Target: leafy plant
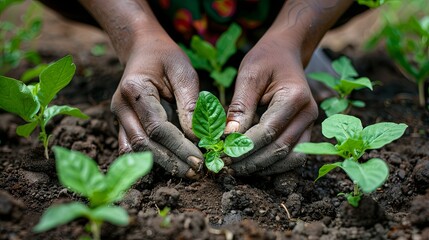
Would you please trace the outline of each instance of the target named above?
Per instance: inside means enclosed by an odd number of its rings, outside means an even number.
[[[356,207],[361,197],[362,193],[371,193],[379,187],[386,181],[389,171],[387,164],[382,160],[378,158],[373,158],[361,164],[359,160],[366,150],[373,149],[378,149],[401,137],[408,125],[402,123],[399,124],[388,122],[377,123],[363,128],[360,119],[355,117],[341,114],[336,114],[322,121],[322,134],[327,138],[335,138],[338,143],[334,145],[328,142],[316,143],[300,143],[294,149],[294,151],[309,154],[316,154],[337,155],[343,158],[345,161],[323,165],[319,170],[318,178],[315,181],[324,176],[332,170],[338,167],[344,170],[354,183],[354,191],[351,193],[344,194],[351,205]]]
[[[339,77],[335,77],[329,74],[324,72],[312,73],[308,74],[308,77],[321,82],[337,92],[338,96],[333,97],[326,99],[322,102],[320,106],[325,112],[328,117],[333,115],[333,114],[346,112],[350,106],[359,107],[365,107],[365,102],[357,100],[352,100],[348,99],[348,98],[352,91],[364,88],[368,88],[372,90],[372,82],[368,78],[364,77],[357,78],[358,74],[347,57],[344,56],[332,62],[332,66],[336,73],[338,73]]]
[[[162,219],[160,226],[163,228],[169,228],[171,225],[171,219],[169,215],[168,215],[171,209],[169,207],[165,207],[161,210],[158,209],[159,213],[159,215]]]
[[[16,25],[9,21],[0,21],[0,43],[0,75],[4,75],[12,69],[18,66],[19,63],[24,59],[36,65],[40,64],[41,60],[37,52],[30,50],[23,50],[23,45],[32,41],[39,35],[42,25],[42,21],[39,12],[39,8],[37,4],[32,1],[22,18],[22,24]],[[0,15],[8,8],[12,5],[23,2],[23,0],[2,0],[0,3]]]
[[[122,207],[111,205],[123,198],[125,192],[130,188],[132,184],[151,170],[153,162],[151,152],[130,153],[122,155],[115,160],[110,167],[106,175],[100,172],[95,161],[80,152],[70,150],[60,147],[54,147],[53,150],[55,154],[57,171],[60,182],[74,192],[89,199],[89,206],[79,202],[74,202],[52,206],[46,210],[42,216],[40,221],[32,230],[38,233],[43,232],[67,223],[80,217],[86,217],[89,221],[89,226],[95,240],[100,239],[100,231],[103,220],[121,226],[128,225],[129,219],[127,212]]]
[[[239,133],[232,133],[227,136],[225,140],[221,140],[226,124],[226,114],[219,100],[212,94],[210,92],[202,91],[199,95],[193,115],[192,122],[192,127],[194,134],[200,139],[198,146],[207,150],[205,154],[204,153],[206,167],[213,172],[217,173],[224,167],[224,163],[221,158],[222,153],[232,157],[238,157],[253,149],[253,144],[252,140],[243,134]]]
[[[72,56],[67,56],[51,64],[40,73],[39,82],[33,85],[28,85],[16,79],[0,76],[0,108],[18,115],[28,123],[20,126],[16,129],[16,133],[20,136],[27,137],[34,131],[38,125],[40,128],[39,139],[43,144],[45,151],[45,157],[49,159],[48,149],[49,139],[51,135],[48,135],[45,128],[50,119],[58,115],[68,115],[85,119],[89,117],[78,109],[66,105],[62,106],[53,105],[48,106],[53,99],[60,90],[69,84],[75,72],[76,68],[72,61]]]
[[[214,46],[210,43],[201,39],[200,37],[196,35],[192,37],[189,49],[182,45],[181,46],[184,51],[188,56],[193,66],[197,69],[202,69],[210,72],[210,77],[215,80],[215,84],[218,88],[221,102],[224,107],[226,103],[225,94],[225,88],[230,87],[237,73],[236,68],[230,67],[222,68],[227,61],[237,50],[236,43],[241,34],[242,31],[240,26],[234,23],[221,35]]]
[[[406,77],[416,82],[419,94],[419,103],[423,108],[425,104],[424,82],[429,78],[429,16],[425,16],[419,19],[415,16],[411,16],[406,20],[394,23],[386,16],[386,23],[382,30],[372,38],[368,44],[369,48],[375,46],[381,39],[385,39],[385,46],[388,53],[399,67]]]

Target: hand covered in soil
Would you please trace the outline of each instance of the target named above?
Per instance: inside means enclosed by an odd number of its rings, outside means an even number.
[[[228,110],[225,134],[238,131],[247,135],[254,143],[254,150],[240,158],[233,159],[230,167],[238,175],[268,175],[286,172],[303,164],[306,156],[291,151],[298,142],[305,142],[310,140],[312,125],[318,114],[317,104],[313,98],[304,73],[304,66],[308,63],[315,48],[324,34],[336,20],[350,5],[352,1],[323,0],[319,1],[306,0],[296,1],[292,0],[286,2],[272,26],[253,48],[244,58],[239,69],[232,101]],[[252,126],[258,106],[268,106],[257,124]]]
[[[192,115],[198,95],[199,87],[197,75],[185,54],[180,48],[168,35],[159,24],[145,1],[129,1],[124,5],[122,1],[108,0],[96,0],[92,1],[81,1],[84,5],[95,17],[100,24],[109,35],[121,61],[125,66],[125,70],[119,85],[112,99],[111,108],[119,122],[119,143],[120,153],[135,151],[151,151],[156,162],[169,172],[180,177],[196,178],[198,173],[202,166],[202,153],[188,138],[195,138],[191,130]],[[187,137],[167,119],[167,114],[161,103],[161,99],[176,103],[181,127]]]

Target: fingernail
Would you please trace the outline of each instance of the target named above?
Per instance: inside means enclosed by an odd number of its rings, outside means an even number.
[[[229,134],[233,132],[238,132],[240,126],[239,122],[235,121],[229,121],[227,125],[226,126],[224,133],[227,134]]]
[[[190,168],[185,175],[185,177],[191,179],[196,180],[200,178],[200,175],[195,173],[195,171],[191,168]]]
[[[200,159],[194,156],[190,156],[189,155],[188,160],[191,164],[193,166],[190,166],[198,172],[202,169],[203,161]]]

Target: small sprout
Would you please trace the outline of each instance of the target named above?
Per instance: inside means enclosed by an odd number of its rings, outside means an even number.
[[[349,202],[352,206],[357,206],[362,193],[370,193],[374,191],[384,183],[388,177],[389,171],[387,164],[381,159],[377,158],[373,158],[361,164],[359,160],[366,150],[373,149],[378,149],[401,137],[404,133],[407,125],[403,123],[399,124],[388,122],[377,123],[363,128],[360,119],[352,116],[336,114],[322,121],[322,134],[327,138],[335,138],[338,143],[334,145],[328,142],[316,143],[300,143],[294,149],[294,151],[309,154],[314,154],[337,155],[343,158],[345,161],[323,165],[319,170],[318,178],[315,181],[324,176],[332,170],[338,167],[344,170],[354,183],[354,191],[349,194],[344,194]]]
[[[121,207],[112,204],[121,200],[128,189],[140,178],[147,174],[151,170],[153,162],[151,153],[147,152],[125,154],[117,158],[111,165],[106,175],[101,173],[95,161],[80,152],[74,151],[59,147],[54,147],[53,150],[55,154],[57,173],[61,183],[72,191],[90,200],[88,206],[80,202],[74,202],[52,206],[47,209],[42,216],[39,223],[32,230],[37,233],[46,231],[67,223],[78,218],[83,217],[89,219],[88,227],[93,236],[93,240],[99,240],[102,222],[106,221],[119,226],[124,226],[128,224],[129,218],[126,210]]]
[[[182,45],[180,46],[188,56],[193,66],[197,69],[201,69],[210,72],[210,77],[215,80],[215,85],[219,88],[220,100],[223,106],[226,106],[225,89],[230,87],[238,71],[233,67],[229,67],[223,68],[228,59],[237,51],[236,43],[241,34],[242,31],[240,26],[236,24],[232,24],[219,38],[214,46],[210,43],[201,39],[200,37],[196,35],[192,37],[190,46],[191,50]]]
[[[106,54],[106,45],[101,43],[97,44],[95,44],[91,49],[90,51],[92,55],[97,57],[102,56]]]
[[[160,222],[160,227],[165,228],[169,228],[171,225],[171,217],[168,215],[171,209],[169,207],[165,207],[161,210],[158,209],[159,213],[159,215],[162,219],[161,224]]]
[[[307,74],[310,78],[323,83],[338,93],[338,96],[332,97],[327,99],[322,102],[320,106],[325,112],[328,117],[338,113],[345,113],[350,106],[359,107],[365,107],[365,102],[357,100],[352,100],[348,99],[348,98],[352,91],[364,88],[368,88],[372,90],[372,83],[367,77],[362,77],[355,79],[358,75],[358,74],[352,65],[350,60],[344,56],[332,62],[332,66],[335,71],[339,76],[339,78],[333,76],[327,73],[321,72]]]
[[[39,82],[32,85],[28,85],[16,79],[0,76],[0,108],[18,115],[28,123],[20,126],[16,129],[16,133],[20,136],[27,137],[34,131],[38,125],[40,128],[39,139],[43,144],[45,151],[45,158],[49,159],[48,146],[51,135],[48,135],[45,128],[50,119],[58,115],[68,115],[84,119],[89,117],[78,109],[66,105],[62,106],[53,105],[48,106],[59,91],[69,84],[73,77],[76,68],[72,61],[72,56],[67,56],[51,64],[42,71],[39,76]]]
[[[217,174],[224,166],[224,163],[221,157],[223,153],[231,157],[238,157],[253,149],[254,146],[252,140],[243,134],[239,133],[231,133],[223,140],[221,140],[226,124],[226,114],[219,100],[212,94],[210,92],[202,91],[199,95],[193,115],[192,122],[192,127],[194,134],[200,139],[198,146],[207,150],[205,154],[204,153],[206,167]]]

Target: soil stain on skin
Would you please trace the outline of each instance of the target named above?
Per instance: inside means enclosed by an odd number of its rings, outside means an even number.
[[[345,198],[336,195],[340,192],[351,192],[353,184],[342,171],[336,170],[316,182],[318,168],[328,162],[339,160],[331,156],[308,156],[304,166],[282,175],[263,177],[255,176],[240,178],[228,175],[226,171],[218,175],[205,175],[201,180],[193,181],[174,177],[164,171],[158,164],[151,173],[134,185],[120,204],[127,210],[131,218],[129,226],[119,227],[108,224],[103,224],[102,239],[232,239],[353,239],[422,239],[429,234],[427,207],[429,196],[426,192],[429,187],[429,113],[417,106],[417,92],[414,85],[399,74],[384,53],[378,53],[352,58],[354,63],[361,75],[381,81],[384,85],[375,87],[374,92],[364,90],[356,93],[353,98],[365,101],[367,105],[364,110],[352,109],[350,114],[359,117],[365,125],[383,121],[402,122],[410,126],[403,137],[381,149],[370,151],[363,156],[363,160],[375,157],[383,158],[389,164],[390,175],[385,184],[361,201],[361,208],[348,207]],[[13,131],[21,120],[9,114],[0,114],[0,123],[10,123],[7,128],[0,124],[0,239],[76,239],[87,234],[84,229],[86,220],[80,219],[45,233],[35,234],[31,231],[45,209],[54,203],[81,200],[78,195],[73,194],[59,184],[53,163],[43,160],[43,152],[38,153],[38,139],[18,139]],[[81,106],[91,118],[86,120],[63,117],[56,118],[50,127],[53,134],[51,145],[59,145],[84,152],[96,160],[104,172],[118,155],[118,145],[115,121],[110,112],[108,100],[117,84],[107,84],[102,68],[97,69],[90,81],[79,74],[56,100],[55,104],[69,104]],[[170,207],[171,224],[168,228],[161,227],[157,207]],[[325,141],[320,131],[320,123],[325,116],[320,116],[313,129],[312,142]],[[117,83],[121,77],[120,67],[116,67],[118,72],[111,74]],[[85,65],[77,61],[78,69],[88,67],[95,63],[86,61]],[[87,96],[90,91],[97,91],[97,98]],[[408,93],[407,98],[402,97],[404,92]]]

